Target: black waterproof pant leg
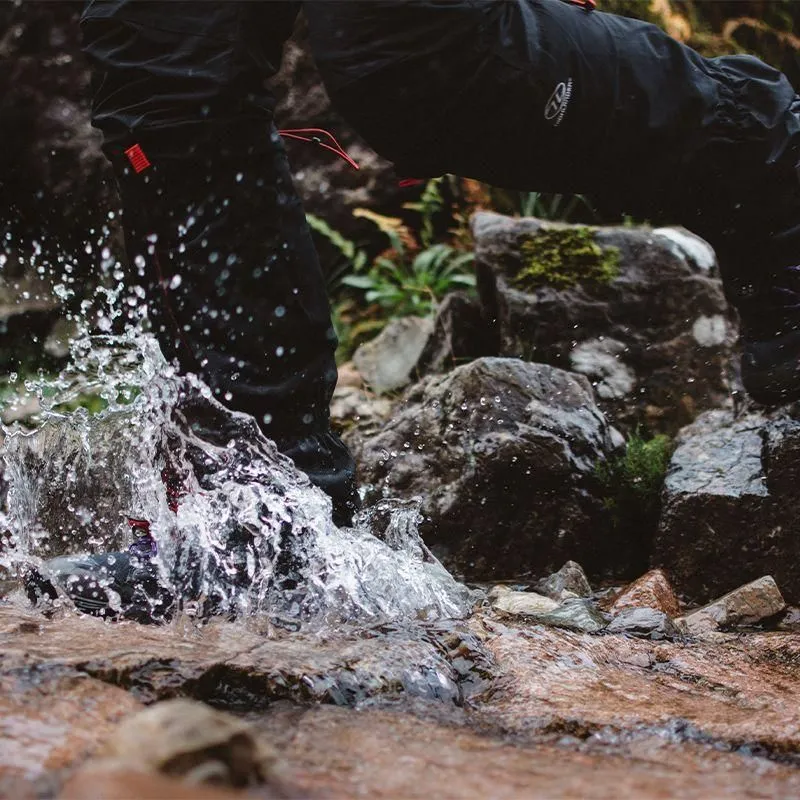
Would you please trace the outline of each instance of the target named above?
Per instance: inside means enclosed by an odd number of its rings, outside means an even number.
[[[345,447],[329,430],[329,402],[336,381],[335,340],[324,282],[300,201],[294,189],[283,146],[272,122],[273,101],[263,82],[274,72],[298,8],[296,3],[109,0],[90,0],[82,18],[84,46],[93,66],[93,122],[104,133],[104,150],[115,167],[123,200],[126,242],[134,280],[145,288],[149,314],[165,355],[201,376],[225,405],[253,415],[270,438],[334,498],[338,521],[344,521],[357,502],[353,461]]]
[[[705,59],[655,26],[556,0],[452,0],[448,2],[322,2],[306,2],[314,52],[335,104],[377,151],[394,160],[404,174],[423,176],[450,172],[517,189],[587,193],[604,209],[628,212],[637,218],[682,223],[707,238],[717,249],[729,287],[755,279],[759,273],[800,261],[800,200],[795,168],[800,152],[800,100],[784,76],[753,57],[741,56]]]

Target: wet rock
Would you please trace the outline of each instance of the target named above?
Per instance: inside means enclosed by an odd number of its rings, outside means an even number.
[[[234,800],[247,795],[219,787],[212,787],[186,783],[155,773],[139,771],[121,766],[100,763],[88,765],[69,779],[59,795],[59,800],[136,800],[225,800]],[[267,798],[288,796],[283,794],[273,794],[262,787],[259,791],[259,797]]]
[[[168,627],[162,628],[106,624],[90,618],[66,616],[51,622],[32,612],[26,614],[0,606],[0,649],[5,669],[24,666],[29,669],[53,663],[131,690],[135,697],[148,703],[178,696],[253,710],[278,700],[355,704],[371,698],[405,696],[463,702],[462,675],[445,657],[433,639],[416,638],[412,631],[399,628],[379,637],[365,637],[357,629],[323,644],[311,634],[272,639],[247,631],[243,626],[217,621],[203,629],[202,636],[189,644]],[[456,634],[459,623],[452,624],[450,634]],[[387,647],[392,649],[393,658],[386,659]],[[20,623],[32,624],[21,630]]]
[[[391,320],[376,338],[359,347],[353,357],[353,362],[367,385],[379,395],[400,389],[410,383],[420,357],[433,329],[432,319],[419,317],[405,317]]]
[[[776,627],[779,630],[797,633],[800,633],[800,608],[794,607],[788,607]]]
[[[538,702],[526,692],[524,709],[517,706],[518,718],[513,718],[513,691],[519,687],[516,675],[510,677],[511,692],[500,691],[500,702],[511,707],[507,718],[513,737],[493,725],[491,711],[477,711],[478,731],[443,715],[407,715],[367,707],[357,713],[330,706],[318,706],[299,713],[296,709],[276,709],[264,722],[271,736],[285,736],[284,754],[305,794],[339,797],[410,798],[440,798],[518,800],[522,797],[583,798],[633,797],[644,798],[792,797],[800,788],[800,775],[795,767],[746,756],[660,731],[629,736],[627,730],[608,728],[602,731],[589,724],[580,740],[570,744],[560,743],[556,728],[560,721],[547,714],[547,701]],[[573,696],[568,664],[581,664],[580,655],[570,650],[570,662],[544,664],[536,658],[536,669],[544,669],[554,705],[559,706],[563,696]],[[621,710],[625,708],[624,694],[628,677],[635,682],[643,670],[631,669],[612,675],[618,680],[608,687],[596,687],[593,694],[617,693]],[[553,734],[535,735],[542,721],[553,723]],[[558,631],[545,631],[557,639],[579,635]],[[521,649],[529,656],[537,641],[526,641]],[[582,709],[572,729],[580,731],[580,721],[587,718]],[[631,640],[612,637],[592,637],[630,644]],[[666,645],[635,641],[631,643],[658,648]],[[588,692],[579,667],[581,691]],[[525,681],[533,670],[526,669],[521,677]],[[569,718],[565,718],[563,728],[569,731]]]
[[[661,518],[654,540],[651,564],[665,568],[679,592],[695,601],[705,602],[765,574],[773,575],[789,603],[800,601],[800,538],[795,534],[800,505],[797,487],[800,482],[800,421],[791,418],[791,409],[781,409],[768,414],[748,413],[736,418],[724,411],[708,412],[680,433],[665,482]]]
[[[631,607],[623,610],[609,623],[605,633],[612,634],[623,634],[656,640],[669,639],[679,635],[678,630],[670,617],[662,611],[651,607]]]
[[[351,386],[337,387],[332,398],[330,409],[332,423],[340,430],[345,431],[356,425],[364,432],[377,430],[390,415],[392,408],[390,399],[378,397],[364,390]]]
[[[124,720],[109,738],[103,756],[129,768],[159,772],[194,783],[210,783],[240,788],[265,782],[276,768],[276,753],[258,737],[250,724],[238,718],[195,701],[186,699],[174,699],[156,704]]]
[[[589,597],[592,593],[592,589],[582,567],[574,561],[567,561],[559,571],[540,581],[536,585],[537,590],[547,596],[559,601],[565,598],[565,592],[571,597]]]
[[[3,648],[0,658],[0,797],[22,797],[18,788],[27,783],[28,787],[48,784],[48,774],[72,767],[97,750],[108,738],[121,718],[141,708],[141,703],[122,689],[91,677],[78,669],[53,662],[42,664],[24,657],[18,658]],[[5,627],[17,633],[10,636],[25,636],[35,639],[41,635],[39,620],[15,617],[13,610],[5,611],[9,618]]]
[[[422,530],[427,542],[457,572],[478,580],[506,578],[525,572],[546,573],[573,557],[597,567],[612,558],[598,524],[603,512],[596,484],[595,466],[614,453],[622,440],[595,405],[586,379],[545,365],[531,364],[515,359],[483,358],[457,368],[445,376],[427,378],[406,393],[395,416],[375,435],[367,438],[353,449],[364,483],[372,487],[370,497],[379,498],[385,493],[402,499],[421,497],[421,511],[428,520]]]
[[[338,373],[336,389],[356,388],[363,389],[363,379],[351,360],[338,366]]]
[[[484,316],[480,303],[464,292],[451,292],[444,298],[437,311],[431,336],[419,360],[418,368],[422,374],[444,372],[461,363],[478,357],[498,355],[498,345],[495,332]]]
[[[607,618],[589,601],[584,598],[574,598],[566,600],[557,608],[552,611],[537,615],[536,621],[544,625],[587,633],[596,633],[604,629],[608,623]]]
[[[697,635],[716,630],[756,624],[783,611],[786,604],[772,576],[765,576],[731,592],[702,608],[676,621],[677,626],[691,635]]]
[[[796,668],[800,657],[800,636],[789,634],[741,634],[722,642],[652,641],[625,636],[588,636],[553,628],[538,628],[522,635],[503,622],[485,623],[490,634],[486,641],[505,679],[490,702],[492,722],[502,725],[505,734],[531,735],[536,726],[559,737],[570,732],[580,738],[580,752],[601,751],[612,740],[623,752],[653,755],[659,761],[667,752],[656,754],[664,744],[680,763],[689,752],[708,754],[702,759],[709,768],[715,762],[712,752],[740,758],[744,772],[770,771],[784,763],[797,775],[796,758],[800,725],[800,707],[793,700],[800,688],[800,674]],[[708,789],[709,796],[719,796],[720,789]],[[743,790],[730,790],[734,797]],[[675,794],[671,784],[667,793]]]
[[[178,692],[214,695],[216,702],[237,705],[279,753],[288,797],[456,797],[477,800],[488,796],[510,800],[529,794],[532,785],[545,797],[637,797],[798,796],[800,777],[796,766],[800,709],[792,700],[799,690],[800,636],[743,634],[723,643],[652,641],[622,636],[593,636],[545,626],[519,626],[480,613],[458,634],[441,638],[453,661],[470,657],[469,636],[489,655],[494,675],[501,676],[459,709],[446,695],[443,702],[406,705],[391,695],[385,706],[329,695],[326,703],[293,702],[320,678],[316,671],[334,663],[333,652],[365,681],[395,670],[395,661],[422,663],[419,650],[407,655],[413,640],[387,628],[362,630],[352,637],[331,629],[320,635],[266,639],[241,625],[221,624],[183,630],[180,625],[156,630],[125,624],[115,626],[67,616],[53,622],[0,607],[0,674],[24,676],[38,683],[39,703],[52,703],[61,688],[42,681],[48,664],[84,672],[104,665],[106,681],[119,681],[134,691],[156,680]],[[122,770],[107,764],[86,766],[64,787],[65,798],[166,797],[224,798],[223,789],[169,782],[166,777]],[[61,778],[52,774],[47,785],[0,785],[3,797],[56,796]],[[71,719],[56,718],[56,736],[94,721],[91,695],[86,697]],[[352,650],[361,637],[377,656],[371,668]],[[271,690],[279,678],[296,688],[284,703]],[[16,719],[3,713],[0,733],[15,742]],[[273,784],[255,789],[258,797],[272,797]],[[415,634],[427,640],[438,628],[425,626]],[[269,695],[267,704],[252,703],[259,694]],[[335,669],[328,673],[332,682],[340,680]],[[7,755],[4,739],[0,759]]]
[[[680,612],[680,605],[672,587],[665,573],[659,568],[648,572],[626,587],[614,601],[609,610],[613,615],[629,609],[646,608],[658,610],[671,617],[677,616]]]
[[[729,395],[728,364],[736,337],[711,248],[701,240],[682,230],[634,228],[589,228],[525,219],[512,219],[492,213],[478,213],[473,219],[479,286],[487,318],[496,318],[501,355],[548,363],[587,375],[595,388],[599,405],[615,424],[632,429],[644,419],[656,428],[672,433],[692,419],[696,411],[724,405]]]
[[[490,592],[489,597],[493,609],[514,616],[535,616],[552,611],[559,607],[559,603],[548,597],[531,592],[512,591],[502,586],[497,586]]]
[[[607,619],[592,603],[584,598],[573,597],[566,599],[560,604],[550,598],[530,592],[511,591],[501,586],[496,586],[489,595],[492,609],[510,617],[520,617],[540,624],[588,633],[595,633],[606,627]]]

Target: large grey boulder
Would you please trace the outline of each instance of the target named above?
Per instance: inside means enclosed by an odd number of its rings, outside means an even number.
[[[798,522],[800,511],[800,423],[785,409],[767,414],[749,413],[735,419],[726,411],[708,412],[681,432],[665,482],[662,517],[654,542],[653,563],[666,569],[680,592],[698,601],[706,601],[766,574],[773,575],[789,603],[800,600],[800,533]]]
[[[600,408],[617,424],[630,429],[642,421],[652,428],[672,432],[693,419],[696,412],[723,405],[729,393],[728,364],[737,333],[728,311],[713,252],[706,243],[684,230],[625,227],[593,228],[540,221],[532,218],[514,219],[492,213],[478,213],[473,219],[479,286],[487,316],[495,318],[501,355],[548,363],[586,375],[592,381]]]
[[[459,367],[445,376],[429,377],[409,391],[395,416],[375,435],[355,442],[355,455],[372,497],[421,498],[426,540],[455,571],[475,580],[551,572],[572,558],[596,571],[604,561],[605,538],[601,532],[602,502],[597,493],[595,466],[609,457],[621,444],[621,435],[610,426],[594,402],[591,387],[585,378],[545,365],[528,363],[517,359],[483,358]]]

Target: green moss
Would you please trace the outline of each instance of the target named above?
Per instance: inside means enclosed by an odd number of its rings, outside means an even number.
[[[567,288],[584,282],[609,283],[619,274],[619,250],[615,247],[602,247],[595,241],[593,230],[587,227],[545,228],[522,244],[521,248],[524,264],[512,281],[516,287],[528,291],[544,286]]]

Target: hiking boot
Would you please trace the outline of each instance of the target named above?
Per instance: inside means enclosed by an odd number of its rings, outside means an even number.
[[[758,403],[770,406],[785,404],[800,399],[800,265],[789,267],[772,273],[758,286],[748,284],[735,287],[733,300],[739,310],[742,326],[741,340],[742,346],[741,372],[744,386],[749,396]]]
[[[130,520],[134,533],[134,541],[126,552],[115,552],[59,557],[46,562],[42,571],[31,567],[24,576],[25,591],[34,607],[57,600],[59,587],[80,612],[105,618],[133,620],[142,623],[160,624],[169,620],[174,610],[174,599],[170,591],[161,584],[154,558],[157,551],[147,523],[140,520]]]

